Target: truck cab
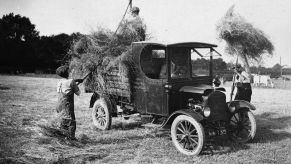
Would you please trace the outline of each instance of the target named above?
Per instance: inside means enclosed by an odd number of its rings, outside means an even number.
[[[152,114],[164,116],[168,116],[176,110],[186,106],[187,92],[197,92],[203,89],[211,89],[212,81],[212,54],[216,45],[197,42],[191,42],[164,44],[149,42],[137,42],[132,44],[132,53],[134,56],[135,65],[139,66],[139,73],[137,76],[138,81],[144,84],[143,87],[136,87],[134,94],[135,102],[138,111],[142,113]],[[195,91],[194,91],[196,89],[201,88]]]

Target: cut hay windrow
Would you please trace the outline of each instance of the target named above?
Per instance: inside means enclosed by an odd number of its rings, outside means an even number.
[[[103,28],[99,28],[97,31],[85,36],[82,38],[74,42],[69,53],[72,57],[70,64],[70,74],[73,79],[81,78],[90,72],[91,72],[90,76],[84,81],[85,91],[96,92],[101,95],[112,93],[126,97],[130,97],[133,88],[132,83],[134,82],[135,66],[132,61],[131,47],[131,43],[134,42],[141,41],[143,37],[140,33],[129,25],[123,24],[119,32],[115,34],[111,31],[107,30]]]

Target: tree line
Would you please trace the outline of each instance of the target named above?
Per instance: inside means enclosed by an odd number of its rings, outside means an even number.
[[[72,42],[78,39],[85,35],[78,33],[73,33],[69,35],[64,33],[48,36],[40,36],[34,25],[27,17],[11,13],[3,16],[0,20],[0,73],[24,73],[29,72],[50,73],[54,73],[57,67],[68,62],[72,58],[68,55]],[[274,77],[278,77],[281,73],[286,74],[291,74],[291,69],[282,69],[282,65],[276,64],[273,68],[257,67],[251,67],[251,72],[263,74],[268,74]],[[231,67],[235,64],[231,63],[227,63],[220,58],[214,60],[213,67],[216,74],[231,74],[232,72]],[[198,65],[208,67],[209,61],[205,59],[196,60],[192,65]]]
[[[58,66],[67,62],[69,57],[66,55],[69,49],[72,42],[83,35],[80,33],[73,33],[69,35],[64,33],[56,35],[46,36],[40,36],[38,31],[35,29],[35,25],[30,22],[29,18],[19,15],[15,15],[12,13],[5,15],[0,19],[0,54],[1,58],[0,63],[0,73],[16,73],[35,72],[39,71],[45,73],[53,73]]]

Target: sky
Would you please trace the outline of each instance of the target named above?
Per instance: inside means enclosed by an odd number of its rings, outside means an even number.
[[[174,42],[186,41],[205,42],[219,45],[217,50],[223,54],[223,59],[227,61],[234,61],[235,59],[224,53],[224,42],[218,39],[216,30],[216,26],[220,20],[231,6],[235,5],[235,12],[242,16],[255,27],[261,29],[267,35],[274,45],[275,49],[273,56],[264,58],[264,66],[271,67],[275,64],[280,62],[280,56],[283,65],[288,65],[285,67],[291,67],[291,47],[289,43],[291,40],[291,23],[290,19],[291,13],[291,0],[133,0],[133,6],[138,6],[140,9],[140,15],[144,20],[151,35],[153,40],[157,41]],[[80,32],[84,34],[89,34],[100,27],[108,28],[115,31],[126,9],[129,0],[0,0],[0,16],[13,12],[29,18],[41,35],[55,35],[61,33],[65,33],[70,34],[74,32]]]

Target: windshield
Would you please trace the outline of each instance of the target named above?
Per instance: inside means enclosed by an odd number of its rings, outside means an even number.
[[[210,74],[210,68],[209,70],[210,62],[210,49],[208,48],[195,48],[197,49],[192,49],[191,58],[192,72],[192,76],[209,76]]]
[[[190,76],[190,62],[189,64],[190,49],[180,48],[171,48],[173,49],[169,49],[171,58],[171,63],[170,61],[171,67],[171,72],[170,74],[172,79],[185,78],[189,78]]]
[[[181,79],[194,77],[201,76],[209,76],[210,73],[209,68],[210,54],[209,56],[210,48],[202,48],[196,49],[187,47],[183,47],[179,48],[175,47],[169,49],[171,67],[170,65],[170,74],[172,79]],[[206,54],[206,56],[205,56],[201,54]]]

